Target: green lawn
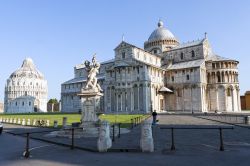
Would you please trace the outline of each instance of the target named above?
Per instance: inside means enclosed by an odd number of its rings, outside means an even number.
[[[58,121],[58,125],[61,126],[63,117],[67,117],[67,121],[68,125],[69,125],[74,122],[80,122],[81,116],[81,114],[75,113],[31,113],[29,114],[0,114],[0,118],[12,118],[12,119],[16,118],[16,119],[20,118],[21,120],[24,119],[30,119],[32,124],[33,119],[40,120],[49,120],[50,122],[50,126],[53,126],[54,119]],[[130,123],[131,123],[131,119],[138,117],[146,117],[149,115],[118,115],[102,114],[98,117],[102,120],[106,120],[110,122],[111,123],[123,123],[122,127],[123,126],[126,127],[129,125],[124,125]]]

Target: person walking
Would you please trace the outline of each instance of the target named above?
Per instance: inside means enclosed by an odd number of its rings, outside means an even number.
[[[153,113],[152,111],[153,121],[152,125],[155,125],[157,121],[157,113],[155,109]]]

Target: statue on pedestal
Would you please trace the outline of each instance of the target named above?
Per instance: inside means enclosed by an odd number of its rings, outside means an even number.
[[[100,63],[96,61],[96,54],[94,54],[92,60],[92,65],[90,65],[90,62],[86,60],[84,63],[86,68],[84,69],[86,69],[88,73],[87,82],[85,87],[84,90],[93,90],[95,92],[101,92],[102,90],[100,86],[97,82],[97,77],[96,77],[99,72],[100,67]]]

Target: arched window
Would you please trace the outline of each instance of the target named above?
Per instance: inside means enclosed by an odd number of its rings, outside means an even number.
[[[192,57],[195,57],[195,53],[193,49],[192,51],[191,54],[192,52]]]
[[[231,96],[231,89],[229,87],[227,90],[227,96]]]
[[[219,71],[217,74],[217,81],[220,82],[221,82],[221,79]]]
[[[186,75],[186,79],[189,80],[189,75]]]
[[[125,59],[125,52],[122,52],[122,59]]]
[[[181,60],[184,58],[184,53],[182,51],[180,56]]]

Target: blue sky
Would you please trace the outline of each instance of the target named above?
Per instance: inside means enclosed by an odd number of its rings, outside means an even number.
[[[141,47],[155,28],[159,18],[163,20],[166,26],[181,42],[185,42],[200,39],[204,37],[204,32],[208,32],[208,37],[215,53],[225,57],[236,59],[240,61],[239,68],[239,75],[241,94],[250,89],[249,69],[250,57],[249,53],[250,43],[250,1],[246,0],[237,1],[235,0],[189,0],[185,1],[181,0],[125,0],[121,1],[115,0],[100,1],[94,0],[7,0],[0,0],[0,101],[4,100],[4,86],[9,75],[14,71],[21,66],[23,60],[27,57],[31,57],[34,61],[37,67],[45,76],[48,81],[49,91],[49,98],[60,98],[60,84],[72,78],[74,65],[82,63],[86,59],[90,59],[93,53],[97,52],[97,58],[101,61],[107,60],[113,58],[114,54],[113,49],[121,42],[122,34],[125,34],[125,41]]]

